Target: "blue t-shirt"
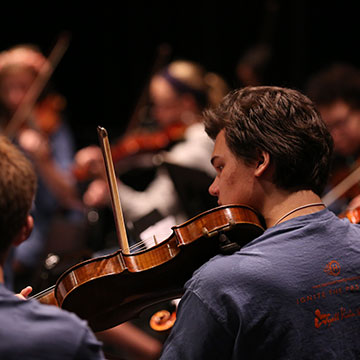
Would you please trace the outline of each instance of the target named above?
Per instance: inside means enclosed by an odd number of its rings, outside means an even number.
[[[232,255],[218,255],[201,267],[186,284],[186,291],[179,305],[176,323],[164,347],[161,359],[332,359],[360,359],[360,226],[338,218],[328,209],[316,213],[295,218],[268,229],[263,234]]]
[[[12,360],[13,359],[43,360],[88,359],[104,359],[101,343],[97,340],[85,321],[79,319],[76,315],[51,305],[43,305],[35,300],[22,300],[16,297],[13,293],[6,289],[4,285],[0,283],[0,317],[1,321],[0,332],[0,359]]]

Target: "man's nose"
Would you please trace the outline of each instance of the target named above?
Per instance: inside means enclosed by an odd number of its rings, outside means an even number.
[[[210,195],[217,197],[218,195],[218,183],[217,176],[209,187],[208,192],[209,190]]]

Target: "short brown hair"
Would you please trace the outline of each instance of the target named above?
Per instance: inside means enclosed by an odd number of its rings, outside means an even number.
[[[0,241],[0,252],[6,251],[14,238],[24,224],[31,208],[34,196],[36,190],[37,180],[35,172],[31,163],[20,150],[5,137],[0,135],[0,214],[0,232],[1,236]]]
[[[327,182],[333,148],[332,138],[319,113],[310,99],[296,90],[269,86],[260,86],[258,87],[248,87],[230,92],[219,106],[213,110],[209,109],[204,114],[206,131],[211,138],[215,139],[218,133],[224,129],[226,142],[232,152],[249,163],[253,162],[261,150],[269,153],[275,166],[273,181],[279,188],[296,191],[301,190],[311,190],[320,196]]]

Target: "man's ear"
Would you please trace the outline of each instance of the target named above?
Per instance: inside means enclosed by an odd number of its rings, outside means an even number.
[[[268,152],[262,151],[259,155],[257,161],[254,174],[258,177],[263,175],[266,170],[269,169],[270,165],[270,156]]]
[[[16,247],[17,246],[19,245],[29,237],[33,229],[34,225],[34,220],[32,216],[30,215],[28,215],[26,219],[25,223],[15,238],[13,243]]]

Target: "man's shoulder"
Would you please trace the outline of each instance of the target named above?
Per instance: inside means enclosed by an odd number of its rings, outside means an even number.
[[[83,354],[89,354],[89,356],[83,358],[101,358],[101,345],[97,340],[85,321],[80,319],[76,315],[51,305],[44,305],[35,300],[20,300],[13,295],[0,299],[0,314],[2,325],[0,329],[0,337],[2,341],[0,345],[0,357],[8,358],[4,355],[8,353],[11,359],[15,353],[24,354],[30,354],[29,358],[35,354],[39,353],[43,354],[42,358],[46,358],[44,354],[56,354],[52,358],[57,359],[74,358]]]
[[[60,321],[64,323],[64,326],[68,326],[69,328],[77,331],[81,328],[87,328],[87,323],[74,314],[65,310],[64,310],[52,305],[47,305],[41,304],[35,300],[28,301],[29,308],[28,310],[30,315],[36,317],[45,318],[49,322],[58,322]]]
[[[237,252],[231,255],[219,255],[215,256],[194,272],[192,279],[187,284],[188,288],[194,286],[197,288],[202,287],[206,289],[211,288],[215,288],[219,289],[225,286],[233,284],[234,280],[239,281],[244,281],[245,284],[247,279],[257,275],[262,268],[256,265],[257,260],[255,256],[250,255],[246,252]]]
[[[36,325],[46,335],[47,332],[66,331],[81,335],[88,327],[86,322],[78,317],[74,314],[52,305],[45,305],[33,299],[29,300],[20,300],[13,295],[5,297],[7,298],[1,300],[0,315],[2,319],[2,323],[8,322],[10,328],[15,325],[15,327],[24,326],[32,326]],[[13,324],[12,319],[17,318],[17,323],[18,324]]]

